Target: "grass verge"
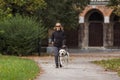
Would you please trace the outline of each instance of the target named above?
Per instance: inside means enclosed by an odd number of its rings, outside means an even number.
[[[40,71],[38,66],[34,61],[27,59],[23,59],[18,57],[12,56],[4,56],[0,55],[0,80],[32,80],[38,75],[39,71]]]
[[[115,59],[105,60],[97,61],[93,61],[93,63],[103,66],[105,69],[106,70],[111,70],[119,73],[118,74],[120,77],[120,57],[119,59]]]

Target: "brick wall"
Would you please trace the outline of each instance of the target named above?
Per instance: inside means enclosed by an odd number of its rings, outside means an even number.
[[[102,5],[88,5],[83,11],[80,15],[81,17],[85,17],[85,16],[90,10],[95,9],[99,10],[103,15],[104,16],[110,16],[112,14],[113,10],[113,9],[106,7],[108,6]]]

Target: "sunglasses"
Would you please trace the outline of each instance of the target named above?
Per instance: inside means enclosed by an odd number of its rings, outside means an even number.
[[[59,27],[61,26],[57,26],[55,27]]]

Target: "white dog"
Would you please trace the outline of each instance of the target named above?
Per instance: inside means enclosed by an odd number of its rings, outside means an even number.
[[[60,49],[59,52],[60,60],[60,64],[63,66],[67,64],[68,64],[69,60],[69,52],[64,49]]]

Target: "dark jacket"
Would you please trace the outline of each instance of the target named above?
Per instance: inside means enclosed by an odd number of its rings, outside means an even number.
[[[60,47],[59,48],[63,46],[61,45],[65,45],[65,35],[64,31],[60,31],[62,30],[53,32],[51,38],[52,42],[54,42],[54,46],[56,47]]]

